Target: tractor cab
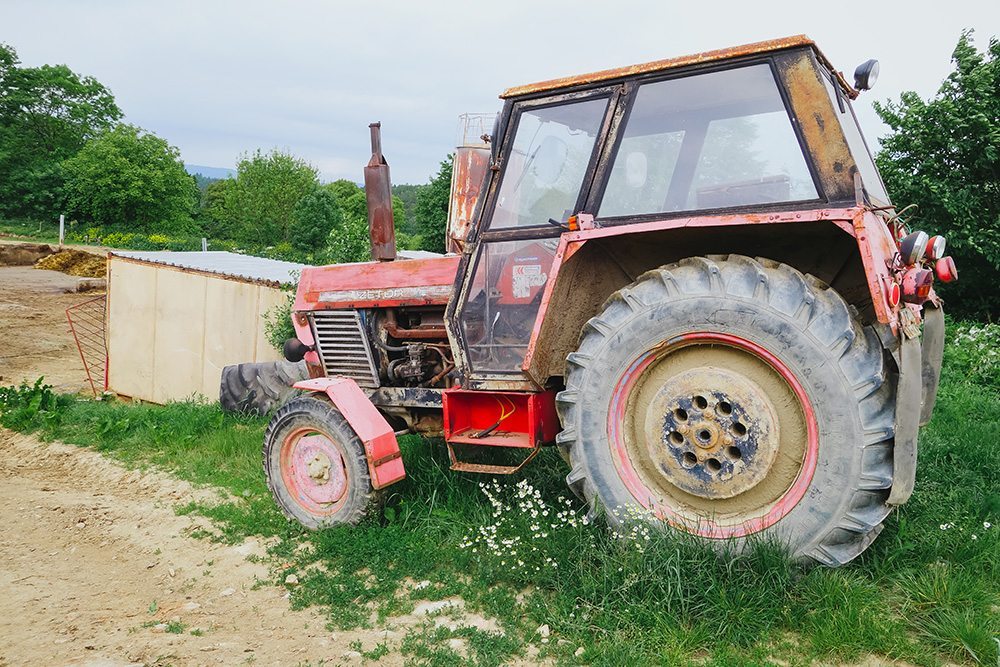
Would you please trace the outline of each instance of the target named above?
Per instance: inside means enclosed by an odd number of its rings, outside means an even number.
[[[547,370],[531,374],[529,348],[539,333],[547,283],[572,242],[560,252],[562,234],[651,225],[674,229],[713,218],[721,223],[735,214],[762,214],[852,206],[884,207],[890,203],[849,103],[858,93],[829,64],[811,41],[802,36],[513,88],[501,95],[506,101],[492,138],[492,165],[458,276],[456,297],[447,319],[466,375],[475,386],[538,388],[550,380]],[[613,272],[628,277],[630,264],[641,274],[643,267],[609,246]],[[581,292],[602,288],[600,277],[592,275],[572,289]],[[649,266],[658,266],[670,257],[662,257]]]

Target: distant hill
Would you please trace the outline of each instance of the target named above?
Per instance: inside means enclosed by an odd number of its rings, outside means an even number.
[[[188,173],[194,175],[199,174],[209,179],[216,180],[234,177],[236,174],[236,170],[227,168],[213,167],[201,165],[185,164],[185,168]]]

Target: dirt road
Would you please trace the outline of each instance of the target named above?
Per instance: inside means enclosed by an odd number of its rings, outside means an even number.
[[[266,566],[248,562],[247,556],[264,553],[263,546],[251,540],[234,547],[188,536],[193,529],[210,527],[206,520],[175,515],[174,505],[215,495],[160,474],[129,471],[91,451],[60,444],[47,445],[0,429],[0,665],[83,665],[326,664],[358,662],[359,656],[351,651],[351,642],[358,640],[366,651],[385,638],[384,631],[330,632],[316,612],[290,610],[284,588],[270,585]],[[398,656],[388,655],[378,664],[398,665]]]
[[[17,384],[24,380],[32,382],[41,375],[60,392],[73,393],[90,388],[67,322],[65,309],[92,297],[86,294],[67,293],[66,290],[76,288],[78,278],[53,271],[38,270],[28,266],[0,266],[0,384]]]

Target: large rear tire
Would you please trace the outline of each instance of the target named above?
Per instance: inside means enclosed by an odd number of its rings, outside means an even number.
[[[692,258],[648,272],[607,300],[602,312],[585,324],[578,350],[567,357],[566,389],[556,397],[564,430],[557,440],[570,454],[572,469],[567,482],[596,509],[600,503],[613,523],[632,511],[710,540],[726,540],[739,546],[758,536],[782,541],[796,558],[835,567],[852,560],[874,540],[891,508],[886,504],[893,474],[894,383],[886,381],[885,354],[872,328],[862,326],[843,299],[827,285],[788,266],[767,260],[734,255]]]
[[[308,371],[305,362],[274,361],[276,362],[245,363],[223,367],[220,386],[220,405],[224,411],[245,414],[265,415],[300,393],[291,386],[297,382],[308,378]]]
[[[266,430],[263,452],[263,462],[268,486],[282,512],[305,527],[314,530],[341,524],[356,524],[366,516],[377,503],[378,495],[372,486],[363,444],[342,414],[324,396],[303,396],[290,401],[276,412]]]

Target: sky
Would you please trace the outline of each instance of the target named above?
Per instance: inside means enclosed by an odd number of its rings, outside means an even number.
[[[874,100],[896,99],[906,89],[930,97],[951,69],[950,55],[963,29],[974,28],[980,49],[1000,33],[1000,2],[990,0],[825,2],[688,1],[684,2],[502,0],[498,2],[255,0],[0,0],[0,40],[14,46],[25,66],[62,63],[79,73],[94,76],[112,91],[127,120],[168,140],[189,164],[233,168],[243,153],[276,148],[288,151],[316,166],[324,180],[346,178],[359,183],[370,154],[368,123],[382,121],[383,147],[395,183],[425,183],[456,143],[460,113],[499,111],[499,93],[508,86],[801,33],[812,37],[836,67],[850,76],[856,65],[871,57],[880,60],[881,74],[876,86],[855,103],[862,127],[872,144],[887,131],[871,107]]]

